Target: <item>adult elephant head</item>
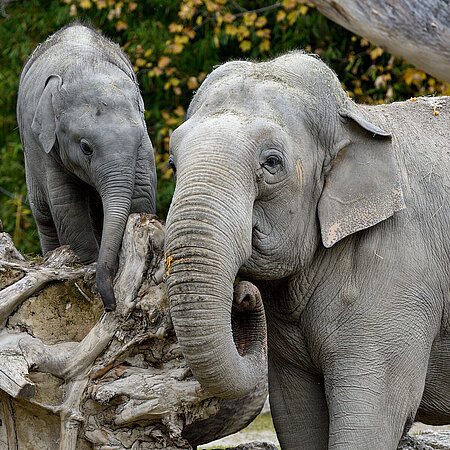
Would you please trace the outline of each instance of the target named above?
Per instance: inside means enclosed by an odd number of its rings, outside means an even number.
[[[167,289],[174,326],[183,352],[195,375],[204,386],[215,394],[229,397],[245,395],[255,383],[261,371],[261,354],[263,335],[260,321],[249,320],[245,327],[253,346],[242,357],[236,349],[232,323],[233,284],[237,275],[253,280],[276,280],[296,274],[311,260],[319,246],[329,247],[349,234],[371,226],[404,207],[396,168],[390,148],[389,134],[367,120],[357,106],[344,94],[336,75],[315,57],[297,51],[264,63],[232,62],[222,65],[207,78],[192,101],[185,122],[171,136],[170,162],[176,175],[176,188],[167,219],[166,250]],[[354,165],[358,165],[358,177],[352,176]]]

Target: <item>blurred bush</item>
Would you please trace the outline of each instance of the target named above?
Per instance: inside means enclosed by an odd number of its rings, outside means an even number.
[[[50,1],[25,0],[18,2],[3,2],[0,19],[0,108],[2,115],[0,130],[0,214],[5,230],[12,234],[18,247],[24,252],[39,252],[39,245],[36,230],[27,204],[22,153],[15,115],[18,81],[22,65],[33,49],[49,35],[74,20],[83,20],[91,23],[107,36],[119,43],[129,57],[137,73],[146,107],[146,120],[155,151],[158,173],[157,213],[164,218],[173,192],[172,172],[167,163],[170,133],[184,120],[185,111],[194,92],[213,67],[230,59],[267,59],[289,50],[301,48],[318,54],[336,71],[344,87],[352,98],[361,103],[380,103],[407,99],[414,96],[449,94],[449,86],[416,69],[325,18],[310,4],[302,0],[286,0],[278,2],[265,0],[153,0],[144,1],[122,0],[56,0]]]

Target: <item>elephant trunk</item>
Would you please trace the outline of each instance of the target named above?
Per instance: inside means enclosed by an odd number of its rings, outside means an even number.
[[[113,288],[113,281],[117,267],[118,255],[121,245],[124,231],[129,214],[134,186],[134,164],[130,161],[120,175],[115,176],[111,173],[102,179],[106,180],[98,188],[103,204],[104,219],[103,220],[103,228],[96,272],[96,283],[103,302],[105,311],[113,311],[116,307],[116,303]]]
[[[239,220],[226,214],[234,207],[219,199],[211,201],[212,192],[197,193],[186,196],[175,195],[168,218],[166,232],[166,283],[172,320],[183,353],[192,371],[203,387],[215,395],[230,398],[242,397],[252,391],[266,371],[266,335],[264,311],[258,290],[252,284],[244,282],[233,288],[235,277],[239,268],[248,256],[251,249],[251,217]],[[177,186],[178,194],[183,188]]]

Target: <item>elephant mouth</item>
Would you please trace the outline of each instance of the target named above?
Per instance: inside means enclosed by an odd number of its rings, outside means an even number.
[[[265,320],[264,309],[260,293],[256,286],[247,281],[241,281],[234,289],[233,303],[231,315],[231,320],[233,337],[236,348],[240,356],[244,356],[258,351],[262,341],[265,341]]]

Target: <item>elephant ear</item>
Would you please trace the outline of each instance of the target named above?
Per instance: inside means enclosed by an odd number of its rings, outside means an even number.
[[[318,206],[318,214],[320,225],[323,245],[328,248],[348,235],[370,227],[392,216],[395,212],[405,208],[399,173],[393,152],[391,135],[377,126],[348,111],[343,111],[339,114],[344,118],[349,138],[342,142],[326,176],[324,188]]]
[[[44,89],[37,106],[31,127],[43,148],[46,153],[49,153],[53,147],[56,139],[56,122],[52,99],[54,95],[60,88],[62,84],[62,79],[57,75],[51,75],[46,81]]]

